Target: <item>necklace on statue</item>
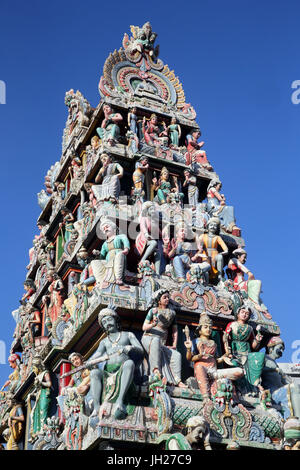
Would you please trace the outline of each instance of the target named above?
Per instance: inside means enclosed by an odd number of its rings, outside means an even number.
[[[111,339],[109,333],[108,335],[108,339],[111,343],[112,345],[116,345],[119,341],[121,336],[121,332],[120,331],[116,339],[114,340]]]

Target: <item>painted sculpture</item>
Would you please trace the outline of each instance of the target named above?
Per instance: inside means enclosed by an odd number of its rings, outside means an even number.
[[[108,154],[104,153],[101,157],[102,166],[97,175],[95,179],[96,185],[92,185],[91,189],[98,203],[101,202],[108,201],[113,203],[117,203],[120,193],[120,180],[123,176],[123,167],[118,163],[114,162],[112,156]]]
[[[38,356],[33,358],[33,370],[35,374],[34,386],[35,386],[34,392],[32,392],[28,398],[28,403],[33,397],[35,401],[30,414],[31,423],[30,432],[31,440],[33,440],[43,431],[43,426],[46,422],[48,415],[51,399],[51,388],[52,384],[49,371],[46,369],[42,359]]]
[[[115,112],[111,105],[106,103],[103,107],[104,117],[101,124],[101,127],[98,127],[96,130],[99,136],[102,141],[107,143],[110,145],[115,145],[118,141],[120,134],[120,129],[119,124],[123,119],[121,114]]]

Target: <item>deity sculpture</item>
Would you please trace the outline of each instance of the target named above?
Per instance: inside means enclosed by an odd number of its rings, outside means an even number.
[[[228,324],[224,332],[223,338],[226,355],[230,360],[231,364],[236,367],[240,367],[242,366],[245,372],[245,377],[238,380],[239,390],[248,395],[256,394],[256,387],[260,386],[261,381],[260,379],[264,363],[264,353],[260,352],[254,352],[259,350],[263,336],[258,329],[257,333],[255,335],[253,328],[248,323],[251,312],[249,308],[242,305],[234,309],[236,320]]]
[[[200,258],[205,262],[207,261],[211,264],[211,268],[210,275],[213,280],[216,276],[219,282],[221,281],[223,276],[224,260],[224,256],[228,254],[228,247],[220,236],[219,234],[220,230],[220,219],[212,217],[209,221],[207,227],[209,233],[200,235],[197,241],[198,251],[194,257],[192,257],[192,261],[195,262]],[[220,248],[222,251],[218,252]]]
[[[186,135],[186,145],[187,149],[186,160],[186,164],[194,168],[199,164],[205,169],[212,172],[213,168],[207,159],[206,152],[200,149],[204,146],[204,142],[202,141],[198,143],[198,139],[199,139],[201,135],[201,131],[198,129],[193,129],[190,134]]]
[[[165,380],[166,383],[180,387],[185,389],[186,385],[181,380],[181,370],[182,358],[180,352],[176,350],[178,337],[178,331],[176,323],[176,312],[170,306],[170,296],[168,290],[160,289],[153,294],[152,306],[147,315],[142,328],[144,332],[142,339],[142,343],[148,355],[150,372],[150,382],[158,378]],[[172,345],[167,345],[168,333],[171,332],[172,338]]]
[[[59,225],[61,231],[63,235],[64,243],[66,243],[70,240],[72,231],[73,231],[75,218],[71,210],[69,209],[65,206],[63,206],[60,211],[62,216],[63,216],[63,220]]]
[[[149,168],[148,158],[144,156],[143,156],[136,162],[135,166],[135,170],[132,177],[134,185],[131,194],[136,203],[138,201],[141,203],[145,202],[144,201],[145,192],[144,188],[145,178],[145,174]]]
[[[189,205],[191,205],[193,209],[196,209],[196,207],[199,201],[199,191],[197,185],[197,178],[193,171],[190,169],[185,169],[184,172],[185,179],[183,183],[183,187],[188,187],[188,201]]]
[[[93,191],[92,187],[94,186],[93,183],[89,183],[89,182],[84,184],[84,188],[87,193],[88,197],[88,201],[89,205],[93,208],[96,208],[97,204],[97,199]]]
[[[272,336],[267,344],[267,352],[265,359],[264,367],[261,375],[263,388],[269,390],[271,394],[272,400],[278,407],[285,419],[291,416],[297,416],[300,420],[300,386],[296,383],[290,383],[290,381],[277,363],[277,359],[281,357],[285,348],[283,340],[278,336]]]
[[[161,205],[161,204],[170,203],[174,201],[182,202],[183,197],[183,193],[179,192],[179,188],[176,177],[173,177],[174,188],[171,183],[168,169],[165,167],[163,167],[158,181],[156,177],[152,178],[153,190],[158,192],[156,196],[155,195],[154,201]]]
[[[125,419],[127,415],[126,404],[126,395],[132,382],[134,377],[135,363],[130,357],[130,353],[134,352],[143,356],[143,349],[133,333],[120,330],[119,321],[119,317],[116,311],[110,308],[106,308],[101,310],[98,317],[99,325],[107,335],[100,343],[92,358],[94,360],[105,358],[105,365],[104,369],[95,368],[90,371],[90,388],[93,399],[93,411],[92,416],[96,416],[99,412],[100,404],[108,401],[114,403],[114,417],[117,419]]]
[[[33,265],[37,262],[37,255],[39,250],[47,243],[47,239],[46,238],[45,233],[48,227],[48,225],[45,221],[41,220],[37,221],[37,226],[40,231],[39,235],[35,235],[33,242],[33,246],[29,251],[29,264],[25,269],[30,270]]]
[[[53,191],[52,198],[52,211],[51,218],[55,215],[59,208],[62,204],[65,197],[65,184],[61,182],[56,182],[55,185],[55,190]]]
[[[196,345],[197,352],[196,356],[192,354],[193,344],[189,337],[184,343],[187,350],[186,359],[193,362],[194,366],[194,372],[203,400],[207,400],[215,395],[217,391],[217,379],[223,378],[227,378],[231,380],[236,380],[244,375],[243,369],[239,367],[217,370],[217,364],[224,363],[224,356],[220,357],[217,357],[217,343],[211,338],[212,328],[212,321],[206,313],[202,313],[200,316],[199,323],[196,331],[199,335]]]
[[[4,436],[7,442],[6,450],[10,451],[11,450],[20,450],[18,444],[21,439],[23,432],[25,419],[22,408],[21,404],[17,402],[13,395],[10,391],[6,398],[8,407],[11,408],[8,419],[8,427],[7,431],[3,433]]]
[[[19,355],[15,353],[13,353],[8,357],[8,361],[9,365],[13,370],[13,371],[9,376],[7,381],[5,382],[0,391],[1,391],[8,387],[8,389],[11,393],[15,392],[20,382],[21,377],[20,374],[21,359]]]
[[[42,299],[44,304],[46,305],[46,323],[50,328],[59,316],[64,299],[64,286],[62,281],[58,275],[57,275],[53,269],[49,269],[47,275],[47,280],[50,284],[48,288],[48,294],[44,295]]]
[[[91,140],[91,144],[86,147],[86,154],[84,167],[85,175],[87,176],[90,172],[93,167],[97,157],[99,146],[100,148],[100,141],[99,137],[95,135],[96,136],[93,136]]]
[[[219,193],[223,184],[217,179],[212,179],[207,189],[207,199],[208,201],[207,206],[207,210],[210,216],[214,216],[219,218],[222,226],[228,232],[238,236],[240,235],[240,230],[235,223],[234,210],[233,206],[226,205],[226,200],[224,194]]]
[[[91,189],[92,189],[94,195],[98,202],[111,201],[109,202],[117,203],[119,198],[120,192],[120,180],[123,176],[124,171],[122,166],[118,163],[113,161],[112,156],[105,153],[101,155],[102,166],[97,175],[95,179],[96,185],[93,185]]]
[[[113,109],[109,103],[105,103],[103,107],[104,117],[100,127],[96,129],[96,131],[102,141],[111,145],[115,145],[118,141],[120,134],[120,128],[118,124],[124,119],[120,113],[115,113],[114,109]]]
[[[101,285],[104,283],[110,284],[111,283],[115,283],[119,285],[123,285],[124,281],[126,265],[126,257],[130,248],[130,243],[126,235],[117,233],[117,227],[110,219],[103,219],[100,226],[102,232],[105,234],[106,240],[102,245],[100,253],[100,260],[95,260],[91,261],[91,267],[95,277],[97,284]]]
[[[128,126],[130,130],[133,134],[138,135],[137,116],[137,109],[138,108],[134,107],[130,109],[128,113]]]
[[[52,384],[49,371],[45,367],[43,361],[40,356],[35,356],[32,361],[33,369],[35,375],[34,386],[35,386],[34,391],[30,394],[29,399],[35,398],[34,406],[32,407],[30,415],[31,421],[30,432],[31,440],[34,440],[37,436],[37,435],[42,433],[44,424],[45,424],[48,416],[51,399],[50,395],[51,391]]]
[[[26,305],[26,302],[28,302],[30,298],[36,291],[35,285],[33,280],[32,279],[28,279],[23,282],[25,292],[20,301],[20,302],[22,305]]]
[[[266,307],[262,303],[260,298],[261,286],[261,281],[255,279],[253,274],[245,265],[247,257],[247,252],[240,247],[233,251],[233,256],[228,263],[228,267],[227,272],[228,276],[233,280],[233,285],[234,289],[242,294],[246,298],[248,297],[254,304],[256,309],[260,311],[266,311]],[[243,278],[246,273],[248,277],[248,281]]]
[[[181,136],[181,128],[177,121],[175,117],[172,117],[171,122],[171,123],[167,128],[171,143],[171,146],[174,148],[178,148],[179,144],[179,140]]]
[[[152,114],[147,124],[146,123],[146,117],[143,118],[142,126],[142,130],[146,144],[150,146],[162,146],[160,145],[166,146],[168,140],[167,133],[167,129],[165,124],[163,121],[163,129],[158,124],[158,119],[156,114]]]
[[[140,265],[153,256],[156,274],[161,274],[162,245],[161,232],[159,226],[159,215],[153,202],[148,201],[143,204],[139,222],[140,224],[140,231],[136,238],[136,248],[138,252],[142,257],[138,265]]]

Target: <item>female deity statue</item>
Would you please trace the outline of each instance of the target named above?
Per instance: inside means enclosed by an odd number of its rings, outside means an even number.
[[[264,353],[254,352],[260,348],[260,344],[263,338],[262,334],[258,331],[256,336],[253,329],[248,323],[250,316],[250,309],[244,306],[240,306],[234,310],[236,320],[228,324],[223,335],[223,339],[226,355],[230,360],[232,366],[240,366],[242,365],[245,371],[245,378],[239,379],[240,388],[246,393],[254,393],[254,388],[252,387],[260,385],[260,378],[264,363]]]
[[[13,353],[8,357],[8,361],[9,365],[13,370],[13,372],[9,375],[8,379],[4,384],[1,389],[2,392],[5,388],[9,387],[8,389],[11,393],[15,392],[20,382],[21,377],[20,375],[21,359],[19,355],[15,353]]]
[[[85,170],[85,175],[87,176],[90,172],[93,167],[97,157],[98,150],[100,146],[100,140],[98,136],[93,136],[91,140],[91,145],[86,146],[86,151],[85,166],[84,164]]]
[[[194,210],[197,206],[199,201],[199,191],[197,185],[197,178],[195,174],[189,169],[185,169],[184,172],[185,179],[183,183],[183,187],[188,187],[188,200],[189,206],[190,204]]]
[[[138,252],[142,257],[139,263],[139,265],[146,261],[153,255],[154,258],[155,270],[157,274],[161,274],[162,243],[161,238],[161,232],[159,226],[159,215],[155,208],[155,206],[152,202],[148,201],[143,204],[140,219],[139,221],[140,225],[140,231],[136,238],[136,248]]]
[[[138,135],[137,116],[137,109],[138,108],[134,107],[130,109],[128,113],[128,126],[130,130],[133,134]]]
[[[185,282],[187,273],[190,267],[191,263],[191,254],[194,248],[192,243],[194,238],[192,232],[188,233],[188,226],[183,222],[179,222],[175,227],[175,238],[172,239],[170,243],[170,249],[168,245],[168,247],[165,254],[172,260],[172,265],[175,277],[178,282]]]
[[[47,275],[47,280],[50,284],[48,288],[48,294],[44,295],[42,299],[44,304],[46,305],[46,322],[47,326],[51,327],[58,317],[60,313],[64,299],[64,286],[62,281],[58,275],[57,275],[53,269],[49,269]]]
[[[204,143],[202,140],[199,144],[198,141],[201,135],[201,131],[199,129],[195,129],[191,131],[191,134],[186,135],[186,145],[187,149],[186,160],[186,164],[193,167],[197,164],[199,164],[205,169],[209,171],[214,171],[211,165],[207,159],[206,152],[200,149],[203,147]]]
[[[122,166],[118,162],[113,162],[113,158],[109,154],[103,153],[101,157],[102,166],[97,175],[95,179],[96,185],[92,185],[92,190],[98,203],[100,202],[109,201],[117,204],[119,197],[121,188],[120,185],[120,180],[123,176],[124,171]]]
[[[28,302],[30,298],[36,291],[35,285],[33,280],[31,279],[26,279],[23,284],[25,292],[20,301],[20,302],[22,305],[26,305],[26,302]]]
[[[74,224],[75,218],[71,210],[69,209],[65,206],[63,206],[60,211],[62,216],[63,216],[63,220],[59,225],[59,226],[62,232],[64,227],[64,232],[63,236],[65,245],[69,240],[70,240],[72,232],[74,228]]]
[[[226,231],[235,235],[240,236],[240,230],[235,223],[234,210],[233,206],[226,206],[226,200],[224,194],[219,193],[223,184],[217,179],[213,179],[210,183],[207,190],[207,211],[210,216],[214,216],[219,218],[221,222],[222,227],[224,227]]]
[[[117,227],[110,219],[103,219],[100,226],[101,231],[105,234],[106,240],[101,247],[100,256],[100,260],[93,260],[90,264],[97,283],[101,285],[106,284],[115,283],[119,285],[123,285],[124,281],[126,265],[126,257],[130,249],[130,242],[125,234],[117,234]]]
[[[184,343],[187,350],[186,359],[194,363],[194,373],[201,393],[204,400],[213,397],[217,391],[217,379],[222,378],[228,378],[231,380],[235,380],[243,376],[243,369],[238,367],[237,368],[217,370],[217,364],[224,363],[224,356],[217,358],[217,343],[211,338],[212,328],[212,321],[206,313],[201,313],[198,326],[195,333],[199,335],[199,337],[196,344],[197,354],[193,356],[193,344],[189,337]]]
[[[157,195],[155,196],[154,201],[159,203],[160,205],[162,204],[169,203],[173,202],[173,198],[178,199],[178,203],[182,201],[184,194],[179,192],[179,187],[176,178],[173,178],[174,186],[172,189],[172,184],[170,181],[170,177],[168,169],[165,167],[163,167],[160,176],[159,181],[155,176],[152,180],[153,185],[152,186],[154,191],[157,191]]]
[[[144,156],[143,156],[136,162],[135,166],[135,170],[132,177],[133,179],[134,186],[132,189],[131,195],[136,202],[138,201],[141,203],[145,202],[144,201],[145,192],[144,189],[145,175],[147,171],[149,168],[148,158]]]
[[[120,129],[118,123],[124,119],[120,113],[115,113],[115,112],[111,105],[106,103],[103,107],[104,119],[101,124],[101,127],[97,128],[96,131],[103,142],[107,142],[109,145],[113,145],[117,143],[120,135]]]
[[[35,403],[32,409],[30,414],[31,420],[30,432],[31,440],[34,440],[37,435],[42,433],[43,427],[46,422],[48,415],[51,399],[50,395],[52,384],[49,371],[46,369],[44,364],[40,356],[35,356],[32,361],[33,369],[35,376],[34,384],[35,388],[34,392],[29,395],[30,399],[35,397]]]
[[[149,121],[146,126],[146,117],[143,118],[142,130],[146,144],[150,146],[165,146],[167,143],[167,129],[165,124],[163,121],[163,130],[161,130],[158,124],[157,114],[152,114]]]
[[[181,136],[181,128],[177,121],[175,117],[172,117],[171,122],[171,124],[167,127],[169,136],[171,141],[171,146],[175,148],[178,148],[179,144],[179,140]]]
[[[21,404],[17,402],[12,393],[9,392],[7,399],[8,408],[12,408],[9,413],[8,424],[8,431],[3,433],[4,436],[7,442],[6,450],[19,450],[18,443],[21,439],[24,427],[25,418],[23,413]]]
[[[144,332],[142,339],[142,343],[148,355],[150,371],[151,376],[150,381],[156,378],[163,379],[169,384],[184,388],[187,386],[181,382],[181,370],[182,358],[180,352],[176,351],[178,336],[178,332],[176,322],[176,314],[174,310],[170,308],[170,296],[167,290],[161,289],[153,294],[153,305],[147,315],[142,328]],[[172,345],[167,347],[167,340],[170,331],[172,338]]]

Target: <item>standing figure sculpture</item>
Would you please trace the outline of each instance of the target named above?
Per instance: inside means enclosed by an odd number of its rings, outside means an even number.
[[[120,128],[118,124],[124,119],[120,113],[115,113],[115,112],[111,105],[106,103],[103,107],[104,117],[100,127],[96,129],[96,133],[97,132],[100,138],[104,143],[108,143],[110,145],[114,145],[118,142],[120,135]]]
[[[9,365],[13,370],[13,371],[9,376],[7,381],[5,382],[0,391],[2,391],[6,388],[8,387],[8,389],[11,393],[15,392],[20,382],[21,377],[20,375],[21,359],[19,355],[15,353],[13,353],[8,357],[8,361]]]
[[[197,186],[197,178],[193,171],[190,169],[185,169],[184,172],[185,179],[183,183],[183,187],[188,187],[188,200],[189,206],[190,204],[194,210],[197,206],[199,201],[199,190]]]
[[[10,409],[8,420],[8,429],[3,434],[7,442],[6,450],[20,450],[18,444],[21,439],[23,432],[25,419],[22,408],[21,404],[17,402],[13,395],[10,391],[6,399],[7,399],[7,404]]]
[[[195,333],[199,333],[199,337],[196,344],[197,354],[193,356],[193,342],[189,339],[184,343],[187,350],[186,359],[194,363],[194,373],[201,393],[204,400],[213,397],[217,391],[217,380],[221,378],[227,378],[231,380],[236,380],[244,375],[242,368],[238,367],[230,369],[223,369],[217,370],[217,364],[224,363],[224,356],[217,358],[217,343],[211,338],[212,328],[212,321],[206,313],[201,313],[198,326]]]
[[[72,232],[74,228],[74,224],[75,218],[71,210],[69,209],[65,206],[63,206],[60,211],[62,216],[63,216],[63,220],[59,225],[61,230],[63,234],[64,244],[65,244],[70,240]]]
[[[35,376],[34,384],[35,388],[34,392],[29,395],[28,400],[35,397],[35,403],[31,411],[30,415],[31,421],[30,432],[31,440],[34,440],[37,435],[43,433],[43,427],[46,422],[48,416],[51,399],[50,395],[51,391],[52,384],[49,371],[46,369],[42,359],[38,356],[35,356],[32,361],[33,369]]]
[[[91,267],[96,280],[97,284],[101,285],[104,283],[108,284],[115,283],[122,286],[124,283],[126,264],[126,257],[130,248],[130,242],[125,234],[117,234],[117,227],[110,219],[103,219],[100,226],[101,230],[105,235],[106,239],[101,248],[100,255],[100,260],[95,260],[91,261]]]
[[[46,305],[46,310],[45,314],[46,320],[47,327],[51,327],[58,317],[60,313],[64,299],[64,286],[62,281],[58,275],[57,275],[53,269],[49,269],[47,275],[47,280],[50,284],[48,288],[48,294],[44,295],[42,299],[44,304]]]
[[[131,195],[135,202],[139,202],[141,205],[144,201],[145,193],[144,187],[145,179],[145,175],[149,167],[148,158],[144,156],[143,156],[136,162],[135,166],[135,170],[132,176],[134,186],[132,189]]]
[[[211,278],[213,279],[217,277],[218,281],[222,281],[223,276],[224,260],[224,256],[228,254],[228,247],[220,236],[219,234],[220,230],[220,220],[217,218],[211,218],[208,223],[207,227],[209,233],[200,235],[197,242],[198,247],[198,251],[192,259],[193,262],[196,262],[199,257],[204,261],[209,261],[211,268]],[[223,250],[220,253],[219,250]]]
[[[176,323],[176,312],[170,306],[170,296],[167,290],[161,289],[153,294],[153,301],[152,306],[147,315],[142,328],[144,332],[142,339],[142,343],[148,355],[150,372],[150,382],[158,378],[163,380],[169,384],[184,388],[187,386],[181,382],[181,372],[182,358],[180,352],[176,350],[178,337],[178,331]],[[168,346],[167,343],[169,332],[171,333],[172,339],[172,345]]]
[[[153,256],[156,274],[161,274],[162,245],[161,236],[161,232],[159,226],[159,213],[156,211],[154,203],[148,201],[143,204],[140,219],[140,231],[136,238],[136,248],[138,252],[142,257],[139,263],[140,265]]]
[[[161,204],[170,203],[174,201],[182,202],[183,197],[183,193],[179,192],[179,188],[176,177],[173,177],[174,188],[170,180],[170,175],[168,169],[165,167],[163,167],[160,176],[159,181],[155,176],[152,180],[152,187],[154,191],[157,191],[157,195],[155,196],[154,201],[161,205]]]
[[[106,402],[114,403],[114,417],[117,419],[125,419],[127,415],[126,404],[126,395],[133,381],[134,376],[135,364],[129,354],[133,352],[143,356],[143,349],[133,333],[120,330],[119,317],[116,311],[110,308],[105,308],[100,311],[98,317],[99,325],[107,335],[100,343],[97,350],[91,359],[96,360],[102,358],[106,360],[104,369],[94,368],[90,371],[90,389],[93,400],[93,411],[92,416],[97,416],[101,403]]]
[[[181,128],[177,121],[175,117],[172,117],[171,122],[171,123],[167,128],[171,143],[171,146],[174,148],[178,148],[179,146],[179,140],[181,136]]]
[[[105,153],[101,155],[102,166],[95,179],[96,184],[91,187],[94,195],[98,202],[111,201],[109,202],[117,203],[119,198],[121,188],[120,185],[120,180],[123,176],[124,171],[122,166],[118,163],[113,161],[112,156]]]

